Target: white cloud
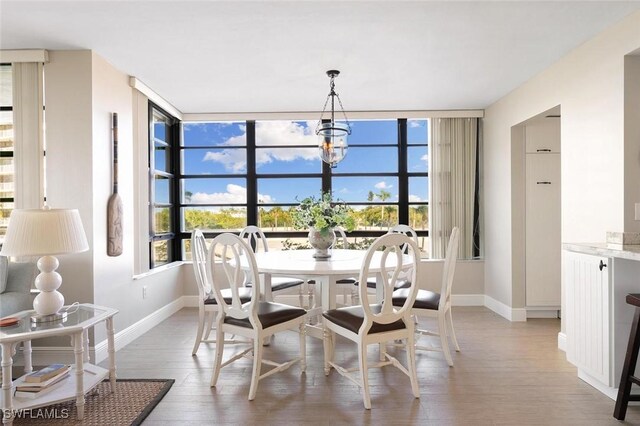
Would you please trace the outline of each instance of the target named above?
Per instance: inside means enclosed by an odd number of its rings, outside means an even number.
[[[410,128],[413,128],[424,127],[424,121],[420,120],[408,120],[408,124]]]
[[[343,188],[339,190],[336,192],[343,194],[350,193],[349,189],[347,188]]]
[[[383,181],[376,183],[374,186],[375,188],[383,190],[392,188],[392,185],[388,185],[385,181]]]
[[[429,160],[428,154],[426,154],[424,155],[419,159],[423,161],[428,162],[428,158]]]
[[[420,202],[424,201],[421,197],[411,194],[409,196],[409,202]]]
[[[233,184],[228,184],[226,187],[226,192],[209,193],[197,192],[191,195],[191,202],[195,204],[231,204],[246,203],[247,191],[245,187]],[[275,199],[266,194],[258,194],[258,199],[265,203],[271,203],[275,202]]]
[[[246,169],[246,153],[244,150],[234,149],[226,149],[228,150],[216,151],[207,151],[202,161],[209,161],[218,162],[224,164],[226,169],[236,172],[244,172]]]
[[[288,162],[296,160],[319,161],[316,148],[317,144],[317,137],[315,133],[315,122],[307,122],[303,124],[287,121],[261,121],[256,123],[256,144],[260,149],[256,150],[256,167],[276,161]],[[223,150],[219,152],[207,152],[202,161],[213,161],[223,164],[227,170],[236,171],[243,171],[246,167],[245,152],[240,150]],[[221,145],[225,146],[238,146],[246,144],[246,133],[230,138]],[[268,149],[272,145],[297,145],[308,146],[308,148]],[[241,127],[244,132],[246,127]]]

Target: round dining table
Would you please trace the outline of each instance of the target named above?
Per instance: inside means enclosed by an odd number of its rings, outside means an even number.
[[[358,279],[363,261],[366,255],[367,250],[331,249],[331,257],[326,259],[315,259],[312,254],[316,251],[310,250],[291,250],[260,252],[255,254],[256,262],[261,278],[261,290],[266,300],[272,300],[271,289],[271,276],[278,276],[296,277],[307,280],[313,280],[317,288],[316,294],[320,295],[321,305],[311,308],[307,311],[311,317],[319,315],[325,310],[336,308],[337,281],[346,278],[353,278]],[[369,270],[371,275],[375,274],[377,283],[382,279],[380,260],[383,252],[375,252]],[[312,336],[322,338],[322,331],[320,327],[309,327],[308,334]],[[381,285],[376,285],[376,300],[381,300],[383,296],[383,290]],[[390,267],[395,266],[396,256],[388,256],[385,266]],[[403,263],[408,269],[412,264],[411,256],[403,255]]]

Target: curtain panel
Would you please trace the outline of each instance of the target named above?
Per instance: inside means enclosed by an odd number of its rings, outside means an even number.
[[[15,208],[40,208],[44,199],[44,128],[43,105],[44,98],[43,63],[37,62],[12,62],[13,94],[12,92],[13,105],[14,161],[15,184],[14,201]]]
[[[458,258],[472,258],[474,245],[474,221],[476,193],[478,134],[478,118],[437,118],[432,120],[431,128],[430,157],[430,228],[431,258],[444,258],[447,242],[454,226],[460,227],[460,240]]]

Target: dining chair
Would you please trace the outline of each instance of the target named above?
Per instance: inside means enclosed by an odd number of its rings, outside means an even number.
[[[370,268],[381,268],[380,276],[384,295],[381,303],[370,305],[366,303],[360,306],[352,306],[328,310],[323,313],[324,337],[324,365],[325,375],[329,374],[332,367],[340,374],[357,384],[362,388],[365,409],[371,409],[371,401],[368,382],[368,369],[392,365],[396,367],[410,378],[412,394],[419,399],[419,391],[415,364],[414,329],[415,325],[411,316],[411,308],[418,290],[416,272],[420,257],[418,245],[407,236],[400,234],[387,234],[376,239],[367,252],[363,261],[359,277],[363,282],[371,275]],[[335,345],[336,333],[356,343],[358,347],[359,368],[345,368],[335,363]],[[399,276],[405,273],[406,267],[403,257],[403,248],[406,244],[407,255],[411,257],[412,265],[409,269],[411,285],[407,290],[407,298],[404,305],[400,307],[394,306],[391,297]],[[386,352],[384,343],[406,338],[407,343],[407,367],[403,366],[398,360]],[[371,344],[379,344],[381,361],[371,365],[367,358],[367,347]],[[359,289],[362,300],[367,300],[367,287],[362,285]],[[359,379],[354,375],[357,370],[360,374]]]
[[[334,243],[332,247],[335,248],[348,249],[349,247],[347,236],[343,228],[337,226],[333,228],[335,238]],[[357,282],[356,278],[349,277],[336,280],[336,284],[343,287],[343,305],[347,305],[347,299],[351,292],[351,286]]]
[[[440,293],[419,289],[412,308],[412,314],[418,318],[423,317],[435,317],[438,321],[438,332],[417,328],[416,333],[420,336],[439,336],[441,343],[440,349],[416,345],[416,349],[429,351],[438,350],[443,352],[449,366],[453,367],[453,361],[450,353],[448,341],[448,333],[450,335],[456,351],[460,352],[453,325],[451,306],[451,291],[456,265],[459,241],[459,228],[454,226],[450,236],[445,257]],[[403,306],[412,295],[408,289],[398,289],[393,294],[393,306]],[[447,331],[447,322],[450,327]]]
[[[300,307],[305,307],[304,300],[304,296],[307,295],[309,302],[308,306],[311,307],[313,304],[313,292],[309,290],[308,283],[304,280],[291,277],[271,277],[271,292],[274,293],[295,287],[299,288],[298,294]],[[267,239],[264,233],[259,227],[251,225],[244,228],[240,233],[240,238],[244,239],[254,252],[255,253],[261,250],[268,252],[268,244]],[[247,284],[252,286],[252,283]]]
[[[208,339],[212,329],[215,313],[218,309],[218,305],[214,296],[210,279],[206,271],[207,251],[206,240],[201,230],[196,229],[192,231],[191,240],[191,249],[194,272],[198,289],[198,306],[199,310],[198,327],[196,338],[192,352],[192,356],[196,354],[201,343],[215,343],[215,340]],[[240,291],[240,296],[244,303],[249,301],[251,297],[251,288],[242,288]],[[231,293],[229,289],[225,289],[222,291],[225,298],[231,300]],[[226,343],[237,343],[237,340],[230,340]]]
[[[253,358],[253,366],[248,400],[254,400],[259,381],[277,372],[285,370],[299,361],[303,373],[306,368],[305,325],[306,309],[268,301],[261,301],[258,292],[254,291],[249,302],[245,303],[241,300],[240,295],[247,282],[258,283],[258,270],[253,250],[245,241],[235,234],[225,233],[213,238],[207,259],[207,270],[212,276],[214,294],[220,308],[216,320],[216,352],[211,383],[211,387],[215,387],[222,368],[243,357]],[[297,329],[299,335],[300,355],[288,361],[279,363],[263,359],[263,342],[276,333],[289,329]],[[222,358],[225,344],[224,333],[242,336],[252,340],[252,346],[234,355],[223,363]],[[216,274],[223,275],[231,290],[231,300],[225,299],[220,285],[221,279],[216,279]],[[263,363],[275,367],[261,375],[261,367]]]
[[[390,234],[397,233],[406,235],[413,239],[413,240],[418,246],[418,236],[416,232],[409,225],[399,224],[389,229],[387,233]],[[352,288],[352,296],[353,304],[359,304],[359,290],[358,292],[359,282],[355,280],[354,284],[355,288]],[[367,287],[375,292],[376,284],[375,278],[369,277],[366,282],[367,282]],[[396,289],[409,287],[407,286],[411,285],[405,280],[400,279],[396,284]],[[403,251],[407,249],[407,247],[403,247]]]

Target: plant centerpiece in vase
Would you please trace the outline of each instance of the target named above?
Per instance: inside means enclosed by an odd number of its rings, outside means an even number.
[[[318,199],[313,196],[303,199],[298,206],[293,209],[291,215],[293,220],[293,224],[296,229],[309,229],[309,243],[315,250],[313,257],[317,259],[325,259],[331,256],[329,249],[332,245],[335,239],[333,228],[339,225],[349,232],[355,228],[355,222],[353,218],[349,213],[350,209],[343,201],[332,201],[331,193],[327,192]]]

